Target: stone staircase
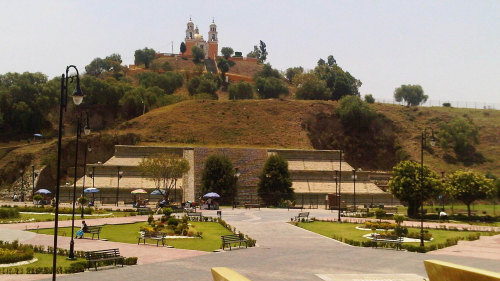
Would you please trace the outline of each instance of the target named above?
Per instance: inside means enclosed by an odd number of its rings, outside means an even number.
[[[205,66],[207,71],[211,73],[216,74],[218,73],[216,64],[214,60],[210,59],[206,59],[204,60]]]

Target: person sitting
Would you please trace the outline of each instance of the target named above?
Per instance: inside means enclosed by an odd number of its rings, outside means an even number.
[[[448,218],[447,219],[447,214],[444,210],[444,208],[439,214],[440,221],[441,220],[447,220]]]
[[[76,236],[77,239],[79,239],[83,238],[84,233],[88,230],[88,227],[86,223],[84,222],[86,221],[82,221],[81,229],[77,231]]]

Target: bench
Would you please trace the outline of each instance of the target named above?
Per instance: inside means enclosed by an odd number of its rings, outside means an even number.
[[[149,215],[153,213],[152,209],[149,207],[138,207],[137,209],[137,213],[140,215]]]
[[[259,208],[260,211],[260,204],[244,204],[245,209],[252,208]]]
[[[188,212],[187,215],[190,220],[193,218],[198,218],[198,219],[200,222],[204,220],[203,219],[202,212]]]
[[[138,237],[138,245],[140,244],[141,240],[143,240],[143,244],[146,244],[146,239],[148,239],[156,241],[157,247],[159,246],[159,243],[161,240],[162,246],[165,246],[166,233],[156,232],[152,232],[148,233],[144,232],[140,232],[142,236]]]
[[[301,221],[302,217],[303,218],[307,221],[308,221],[309,212],[303,212],[299,213],[297,216],[293,217],[295,218],[295,221]]]
[[[385,238],[380,238],[377,234],[372,240],[372,247],[378,248],[378,242],[389,244],[395,244],[396,246],[396,250],[401,249],[401,244],[403,243],[404,237]]]
[[[99,241],[100,237],[100,233],[102,226],[87,226],[87,229],[83,232],[86,233],[92,234],[92,240],[93,240],[95,235],[97,235],[97,238]]]
[[[226,245],[229,245],[230,249],[231,251],[232,249],[232,244],[239,243],[239,247],[241,247],[241,244],[244,242],[247,249],[247,239],[240,237],[241,236],[237,234],[233,234],[231,235],[225,235],[221,236],[222,241],[223,245],[223,250],[224,250]]]
[[[85,252],[85,256],[87,261],[88,261],[88,268],[90,271],[91,263],[94,263],[95,269],[97,272],[97,263],[101,261],[105,261],[114,260],[115,266],[117,265],[117,261],[121,261],[122,266],[123,268],[124,262],[124,257],[120,255],[119,250],[118,248],[114,249],[109,249],[103,250],[89,251]]]

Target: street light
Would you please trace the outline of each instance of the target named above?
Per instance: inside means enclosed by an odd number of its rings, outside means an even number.
[[[427,127],[422,131],[421,138],[421,162],[420,181],[421,187],[420,185],[421,191],[421,212],[420,216],[421,220],[420,246],[424,248],[424,232],[423,228],[424,216],[423,218],[424,212],[424,192],[423,188],[424,174],[424,155],[425,143],[427,136],[427,130],[429,129],[431,132],[430,142],[431,146],[434,146],[436,142],[433,129],[429,127]]]
[[[235,183],[236,187],[235,189],[237,192],[237,188],[238,180],[241,174],[240,175],[239,168],[235,168]],[[235,200],[235,194],[233,194],[232,203],[232,209],[234,210],[235,203],[234,198]]]
[[[24,202],[24,175],[25,171],[22,169],[19,170],[19,171],[21,174],[21,180],[22,178],[21,187],[21,202]]]
[[[118,169],[117,176],[118,181],[117,185],[116,200],[116,206],[118,207],[119,194],[119,190],[120,180],[123,176],[123,171],[121,171],[119,166],[116,168]]]
[[[340,158],[339,169],[338,188],[338,222],[341,223],[341,190],[342,172],[342,155],[343,151],[341,149],[340,152]]]
[[[356,177],[357,179],[356,173],[356,169],[352,169],[353,173],[352,177],[354,186],[353,189],[354,194],[353,198],[354,204],[354,212],[356,212]]]
[[[60,178],[60,173],[62,145],[63,114],[63,110],[66,111],[67,102],[68,94],[68,84],[73,82],[74,78],[76,78],[77,85],[72,95],[73,101],[75,105],[79,105],[83,100],[83,93],[80,87],[80,82],[78,69],[74,65],[66,66],[66,72],[61,77],[60,107],[59,114],[58,139],[57,171],[56,176],[55,206],[54,238],[53,249],[53,257],[52,280],[54,281],[56,280],[57,250],[57,242],[59,206]],[[70,68],[74,68],[76,72],[76,75],[68,75]]]
[[[85,182],[86,176],[86,167],[87,155],[87,151],[90,152],[92,151],[91,145],[87,143],[87,145],[85,150],[84,151],[84,155],[83,172],[82,191],[81,196],[84,197]],[[87,125],[84,129],[85,134],[88,135],[90,134],[90,128],[88,125],[88,113],[87,116]],[[81,211],[81,218],[84,219],[84,204],[82,204]]]
[[[68,259],[73,260],[75,259],[74,252],[74,224],[75,214],[76,194],[77,176],[78,158],[79,138],[81,137],[82,129],[82,121],[83,113],[81,111],[80,115],[77,119],[76,141],[75,150],[74,174],[73,194],[72,209],[72,231],[70,243],[70,247]],[[87,122],[85,127],[83,130],[86,135],[90,134],[90,129],[88,125],[88,113],[86,113],[87,117]],[[83,203],[82,205],[82,219],[83,217]]]

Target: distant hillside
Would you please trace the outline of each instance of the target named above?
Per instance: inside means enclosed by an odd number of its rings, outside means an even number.
[[[346,150],[346,159],[355,166],[367,169],[389,169],[400,160],[408,158],[420,161],[420,135],[423,128],[428,125],[437,131],[440,121],[448,121],[455,117],[467,114],[480,129],[480,143],[476,148],[488,158],[484,164],[468,167],[485,173],[489,171],[500,176],[500,111],[445,108],[438,107],[428,108],[408,108],[396,105],[378,104],[373,105],[376,111],[384,115],[374,136],[363,139],[357,138],[344,131],[335,113],[336,102],[315,101],[276,100],[211,101],[190,100],[154,110],[142,116],[123,123],[115,133],[137,133],[144,144],[210,145],[219,146],[247,146],[291,148],[340,149]],[[432,155],[425,151],[425,162],[433,167],[437,172],[454,170],[464,166],[445,163],[442,159],[444,152],[438,146]]]

